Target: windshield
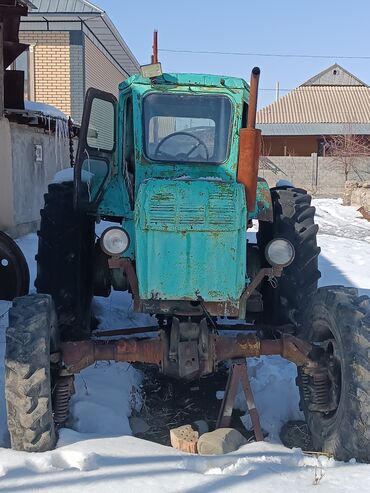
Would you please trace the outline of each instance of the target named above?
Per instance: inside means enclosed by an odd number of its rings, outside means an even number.
[[[227,158],[229,150],[229,138],[231,122],[231,102],[226,96],[218,95],[151,94],[144,99],[144,139],[145,153],[149,159],[165,162],[193,163],[197,162],[214,163],[222,163]]]

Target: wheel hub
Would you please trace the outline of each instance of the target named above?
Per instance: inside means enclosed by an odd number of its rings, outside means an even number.
[[[29,272],[27,264],[22,252],[14,241],[9,236],[2,232],[0,232],[0,299],[4,300],[11,301],[16,297],[22,296],[28,293],[29,285]]]

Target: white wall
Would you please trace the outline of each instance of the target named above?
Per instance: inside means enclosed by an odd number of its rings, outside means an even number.
[[[69,166],[69,143],[67,138],[57,142],[54,134],[48,134],[41,128],[6,121],[0,128],[0,157],[1,161],[0,172],[0,228],[14,236],[18,236],[37,229],[40,216],[40,209],[43,205],[44,200],[43,195],[47,190],[47,186],[52,180],[56,171]],[[42,162],[37,162],[35,158],[35,145],[42,145]],[[3,158],[4,153],[7,156],[4,167]]]

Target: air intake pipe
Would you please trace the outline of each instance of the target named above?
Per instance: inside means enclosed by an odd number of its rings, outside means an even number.
[[[259,79],[260,71],[259,67],[254,67],[251,74],[249,101],[248,107],[247,128],[241,128],[239,135],[239,155],[238,162],[237,181],[245,186],[248,212],[253,212],[255,209],[258,172],[261,138],[261,131],[255,128]]]

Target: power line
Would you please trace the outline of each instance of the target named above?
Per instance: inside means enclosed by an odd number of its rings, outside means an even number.
[[[294,54],[284,54],[262,53],[235,52],[212,51],[200,50],[186,50],[166,49],[162,48],[158,50],[162,52],[173,53],[203,54],[218,55],[228,55],[243,56],[266,57],[291,58],[302,58],[325,59],[349,59],[366,60],[370,60],[370,56],[357,56],[323,55]]]

